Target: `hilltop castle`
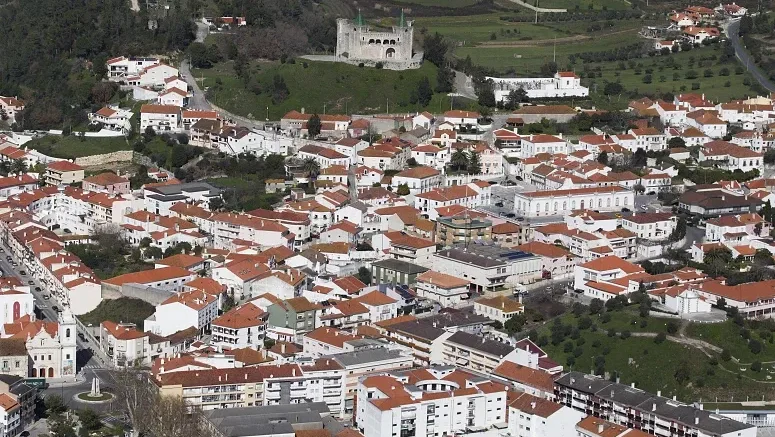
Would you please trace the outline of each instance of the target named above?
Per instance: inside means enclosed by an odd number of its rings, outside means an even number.
[[[419,68],[422,61],[422,53],[413,53],[412,49],[414,28],[411,21],[406,21],[402,10],[398,24],[392,27],[392,31],[373,31],[365,23],[359,11],[357,18],[353,20],[343,18],[337,19],[337,36],[336,61],[353,64],[363,64],[371,66],[382,63],[384,69],[401,70]]]

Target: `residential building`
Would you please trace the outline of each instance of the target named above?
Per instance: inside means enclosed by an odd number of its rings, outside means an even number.
[[[429,270],[428,268],[409,262],[396,259],[386,259],[372,263],[372,280],[377,283],[386,283],[394,285],[411,285],[415,284],[419,275]]]
[[[110,321],[105,321],[100,324],[100,348],[108,357],[116,367],[123,367],[146,366],[151,363],[150,344],[150,339],[147,333],[137,330],[134,324],[128,323],[117,323]]]
[[[150,127],[158,134],[166,132],[169,133],[175,133],[180,131],[181,113],[181,108],[173,105],[158,105],[146,104],[141,106],[140,115],[140,131],[143,132]]]
[[[761,200],[754,196],[748,195],[737,195],[723,189],[717,185],[709,186],[697,186],[692,189],[686,191],[678,200],[678,206],[679,210],[701,218],[706,218],[717,217],[723,215],[735,215],[755,212],[762,204]]]
[[[474,301],[474,313],[499,322],[503,324],[516,315],[524,313],[524,307],[522,303],[502,295],[489,297],[482,297]]]
[[[495,291],[514,286],[518,283],[524,284],[533,282],[541,277],[541,260],[536,256],[516,250],[503,248],[496,246],[473,245],[466,250],[458,246],[435,253],[432,259],[432,264],[437,271],[470,281],[472,290],[481,293]]]
[[[166,336],[192,327],[203,333],[210,330],[211,322],[218,316],[218,298],[201,290],[193,290],[179,293],[171,296],[156,307],[156,312],[144,321],[144,331],[149,332],[162,336]]]
[[[130,191],[130,183],[128,179],[111,172],[106,172],[85,178],[82,182],[82,186],[83,190],[107,193],[109,195],[128,194]]]
[[[604,301],[621,294],[627,294],[633,291],[637,291],[637,281],[635,284],[635,290],[633,290],[629,283],[615,283],[612,281],[622,278],[626,276],[644,272],[643,268],[622,259],[616,256],[605,256],[576,266],[574,277],[574,289],[583,291],[584,294],[593,298],[598,298]]]
[[[509,404],[508,425],[509,433],[515,437],[550,437],[564,435],[574,428],[579,421],[584,418],[585,414],[538,396],[527,393],[520,393]]]
[[[392,179],[391,185],[396,192],[402,185],[407,186],[411,195],[423,193],[439,187],[441,184],[441,173],[437,170],[433,168],[424,166],[420,166],[404,170],[394,175]]]
[[[457,331],[448,336],[443,340],[441,352],[442,360],[450,365],[484,374],[491,374],[501,361],[514,350],[514,347],[506,343],[461,331]]]
[[[630,386],[608,381],[598,377],[573,371],[566,374],[555,381],[555,394],[559,403],[593,417],[584,420],[593,421],[605,420],[620,426],[614,433],[605,433],[606,423],[596,423],[592,426],[583,425],[579,427],[590,428],[579,436],[627,436],[624,432],[629,427],[647,434],[669,437],[677,437],[683,435],[701,435],[725,437],[739,436],[744,437],[752,437],[756,435],[756,427],[733,420],[706,410],[702,410],[675,400],[652,394]]]
[[[415,288],[418,297],[429,299],[437,302],[443,307],[452,307],[469,300],[469,289],[470,281],[455,276],[437,272],[432,270],[429,270],[417,276]]]
[[[297,297],[280,301],[269,306],[267,310],[269,314],[267,321],[267,336],[275,340],[280,341],[301,342],[304,336],[319,326],[321,305],[312,303],[304,297]]]
[[[634,204],[634,192],[618,186],[608,186],[606,187],[583,188],[551,191],[540,191],[516,193],[514,202],[515,212],[519,215],[527,217],[535,217],[555,215],[564,215],[578,209],[593,209],[601,211],[615,211],[625,208],[632,208]]]
[[[623,229],[633,232],[638,238],[652,240],[665,240],[672,234],[676,226],[677,218],[675,215],[668,213],[640,213],[636,211],[631,215],[623,217],[621,221]]]
[[[556,245],[538,241],[534,241],[516,246],[515,249],[540,257],[542,264],[542,277],[548,279],[563,278],[573,275],[575,265],[577,264],[579,259],[573,255],[566,249]]]
[[[266,329],[268,314],[250,301],[244,304],[234,308],[211,321],[212,344],[222,350],[239,349],[243,348],[260,349],[263,345]]]
[[[47,164],[43,179],[47,185],[67,185],[79,183],[84,179],[84,169],[80,166],[72,162],[65,160],[61,161],[56,161]]]

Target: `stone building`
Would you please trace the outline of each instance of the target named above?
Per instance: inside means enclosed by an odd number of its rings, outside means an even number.
[[[337,20],[337,44],[335,57],[337,61],[355,64],[361,63],[371,66],[381,63],[384,69],[401,70],[419,68],[422,61],[422,53],[413,53],[413,35],[414,29],[411,21],[406,21],[402,10],[398,24],[391,27],[391,31],[383,30],[372,30],[370,26],[365,23],[360,13],[355,20],[341,18]]]

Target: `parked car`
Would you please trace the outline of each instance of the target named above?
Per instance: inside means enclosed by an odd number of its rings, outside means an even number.
[[[632,211],[630,209],[625,207],[626,208],[622,208],[621,211],[623,213],[627,213]]]
[[[34,281],[30,280],[28,281],[28,285],[34,285]]]
[[[39,287],[35,287],[35,289],[34,289],[36,292],[40,292],[41,290],[41,288]]]
[[[496,207],[503,207],[504,205],[505,204],[501,201],[497,202],[495,204]]]
[[[80,332],[76,335],[84,342],[86,342],[87,341],[84,335],[82,335],[84,334]]]
[[[60,313],[60,308],[59,310],[58,306],[54,306],[53,305],[52,310],[58,313],[59,311]]]
[[[42,297],[46,300],[50,299],[50,295],[45,295]]]
[[[509,213],[505,215],[505,216],[509,218],[513,218],[517,216],[516,215],[515,213]]]
[[[26,276],[26,271],[23,271],[23,270],[19,272],[21,274],[19,275]]]

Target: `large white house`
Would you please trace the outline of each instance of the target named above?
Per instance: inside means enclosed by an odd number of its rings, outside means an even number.
[[[520,89],[524,90],[529,98],[583,97],[589,95],[589,88],[581,86],[579,77],[574,72],[557,72],[552,78],[503,78],[487,77],[486,79],[493,81],[495,97],[496,101],[507,102],[509,93]]]
[[[162,133],[166,132],[171,133],[180,132],[181,111],[180,107],[171,105],[155,105],[147,104],[141,106],[140,131],[143,132],[150,127],[157,133]]]
[[[550,191],[540,191],[516,193],[514,202],[516,215],[532,217],[559,215],[564,215],[578,209],[591,209],[601,211],[613,211],[634,207],[634,192],[619,186],[601,186],[603,187],[584,188]]]

